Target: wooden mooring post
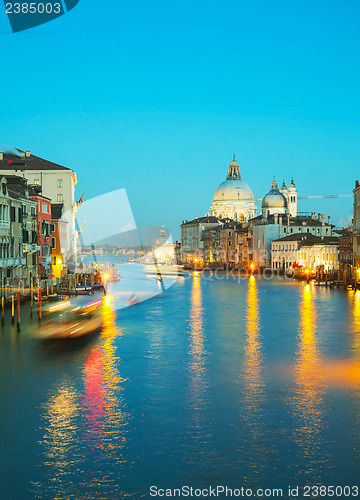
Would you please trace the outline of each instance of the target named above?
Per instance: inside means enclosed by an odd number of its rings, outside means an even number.
[[[32,318],[33,299],[33,295],[34,291],[33,290],[33,282],[31,282],[30,287],[30,318]]]
[[[4,317],[5,309],[4,296],[2,296],[1,305],[2,303],[2,314],[1,325],[3,326],[5,325],[5,321]]]
[[[38,320],[40,323],[42,315],[41,306],[41,288],[39,285],[38,292]]]
[[[18,290],[17,295],[17,331],[20,332],[20,293]]]
[[[11,312],[12,316],[11,319],[11,323],[14,324],[15,315],[14,308],[14,294],[12,294],[12,301]]]

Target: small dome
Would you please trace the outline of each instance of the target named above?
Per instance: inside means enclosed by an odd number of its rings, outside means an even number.
[[[212,201],[236,201],[240,200],[245,201],[254,201],[254,196],[252,191],[248,184],[241,180],[227,180],[222,182],[216,190]]]
[[[262,200],[261,208],[265,211],[268,209],[287,209],[287,202],[286,198],[278,189],[277,184],[275,180],[275,175],[272,182],[270,191],[266,194]]]
[[[283,181],[283,183],[280,189],[280,192],[284,193],[288,192],[288,190],[285,184],[285,181]]]
[[[291,182],[289,185],[289,190],[295,190],[296,188],[296,187],[294,183],[293,179],[292,177]]]

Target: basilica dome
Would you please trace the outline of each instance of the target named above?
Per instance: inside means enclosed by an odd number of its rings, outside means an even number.
[[[255,216],[256,214],[256,207],[252,190],[247,183],[242,180],[238,162],[235,159],[235,155],[233,155],[233,161],[230,162],[227,173],[226,180],[221,183],[216,190],[213,197],[213,203],[210,209],[211,214],[221,219],[226,217],[238,221],[245,221]]]
[[[254,201],[254,196],[252,191],[248,184],[241,180],[226,180],[222,182],[216,190],[212,201],[222,201],[224,200],[228,201],[243,200],[250,201]]]

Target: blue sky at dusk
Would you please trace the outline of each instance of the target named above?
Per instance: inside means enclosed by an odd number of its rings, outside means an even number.
[[[0,142],[30,150],[35,154],[73,168],[78,174],[77,197],[85,190],[85,199],[119,188],[126,188],[138,225],[165,224],[178,238],[180,221],[204,214],[209,209],[215,189],[225,178],[228,165],[234,152],[241,168],[242,177],[253,189],[256,198],[268,192],[273,173],[280,184],[293,176],[300,195],[325,194],[351,194],[355,179],[360,179],[359,38],[360,3],[355,1],[287,2],[283,1],[165,2],[102,0],[80,0],[79,5],[66,15],[38,28],[15,34],[11,33],[4,6],[0,7],[2,94]],[[333,223],[352,214],[352,198],[302,201],[298,210],[321,212],[332,215]]]

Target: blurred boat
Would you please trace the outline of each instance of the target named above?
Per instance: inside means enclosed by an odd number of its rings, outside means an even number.
[[[150,274],[158,275],[159,273],[164,276],[176,276],[182,272],[182,267],[177,265],[175,265],[157,264],[153,262],[149,262],[149,263],[144,264],[144,269],[145,273]]]
[[[88,334],[100,328],[102,324],[102,311],[103,299],[99,299],[90,302],[88,301],[84,302],[81,297],[80,302],[75,299],[72,301],[65,301],[54,304],[48,305],[43,308],[43,319],[34,332],[35,336],[43,340],[68,339],[80,337]]]
[[[42,295],[41,298],[42,301],[56,302],[61,301],[67,300],[69,298],[68,295],[62,294],[53,294],[49,295]],[[36,292],[33,297],[35,301],[38,301],[38,295]]]
[[[129,306],[134,305],[135,305],[141,302],[141,300],[137,297],[135,293],[132,293],[128,300],[128,304]]]

